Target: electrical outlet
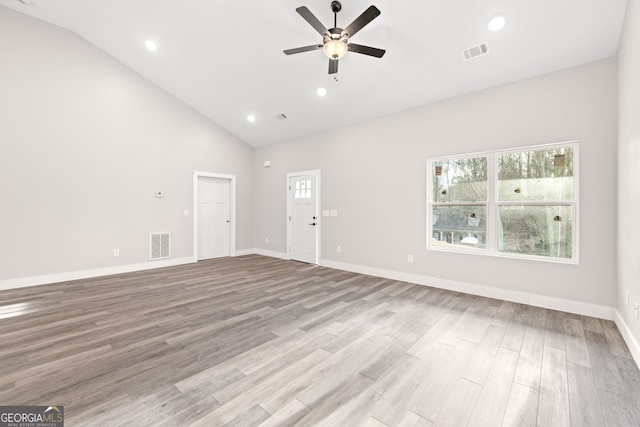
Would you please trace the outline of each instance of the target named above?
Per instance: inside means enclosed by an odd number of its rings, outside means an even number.
[[[337,253],[341,253],[341,246],[337,246]]]
[[[114,249],[113,252],[113,256],[116,257],[120,256],[120,252],[119,249]]]
[[[408,261],[409,263],[413,263],[414,261],[414,256],[411,254],[409,254],[408,257]]]
[[[628,308],[629,304],[629,291],[626,291],[625,294],[625,304]]]
[[[267,237],[266,236],[264,240],[266,245],[267,244],[269,243],[269,238]]]

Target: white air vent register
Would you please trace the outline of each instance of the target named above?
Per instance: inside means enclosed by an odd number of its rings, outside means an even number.
[[[481,56],[488,54],[489,52],[487,42],[481,44],[464,49],[461,51],[464,62],[475,58]]]
[[[170,258],[170,233],[166,232],[160,233],[150,233],[150,259],[153,260]]]

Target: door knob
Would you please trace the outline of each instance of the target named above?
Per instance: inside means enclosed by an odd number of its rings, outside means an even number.
[[[314,226],[315,226],[318,224],[315,222],[311,223],[308,224]]]

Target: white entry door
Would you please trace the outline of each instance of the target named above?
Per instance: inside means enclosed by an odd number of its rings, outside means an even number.
[[[318,236],[319,224],[318,201],[319,194],[318,187],[319,178],[317,173],[307,173],[298,175],[290,175],[288,184],[289,216],[289,259],[315,264],[318,264]]]
[[[231,181],[226,179],[198,176],[198,183],[198,260],[202,260],[228,256],[230,255],[230,189]]]

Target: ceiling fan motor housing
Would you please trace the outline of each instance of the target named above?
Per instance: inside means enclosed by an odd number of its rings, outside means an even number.
[[[340,40],[346,43],[348,40],[348,36],[347,34],[343,34],[343,29],[335,27],[337,28],[334,28],[328,29],[328,33],[323,36],[323,40],[325,44],[329,41],[334,40]]]
[[[307,7],[303,6],[296,8],[296,12],[312,26],[323,38],[323,43],[285,50],[284,54],[289,55],[321,49],[329,59],[329,74],[334,74],[338,72],[338,61],[349,51],[374,57],[380,58],[384,55],[385,50],[362,45],[358,44],[350,43],[349,39],[365,26],[378,16],[380,15],[380,10],[373,5],[368,8],[350,24],[344,29],[337,27],[337,13],[341,10],[342,6],[339,1],[332,1],[331,6],[334,16],[334,24],[333,28],[328,28],[321,23],[318,19]]]

